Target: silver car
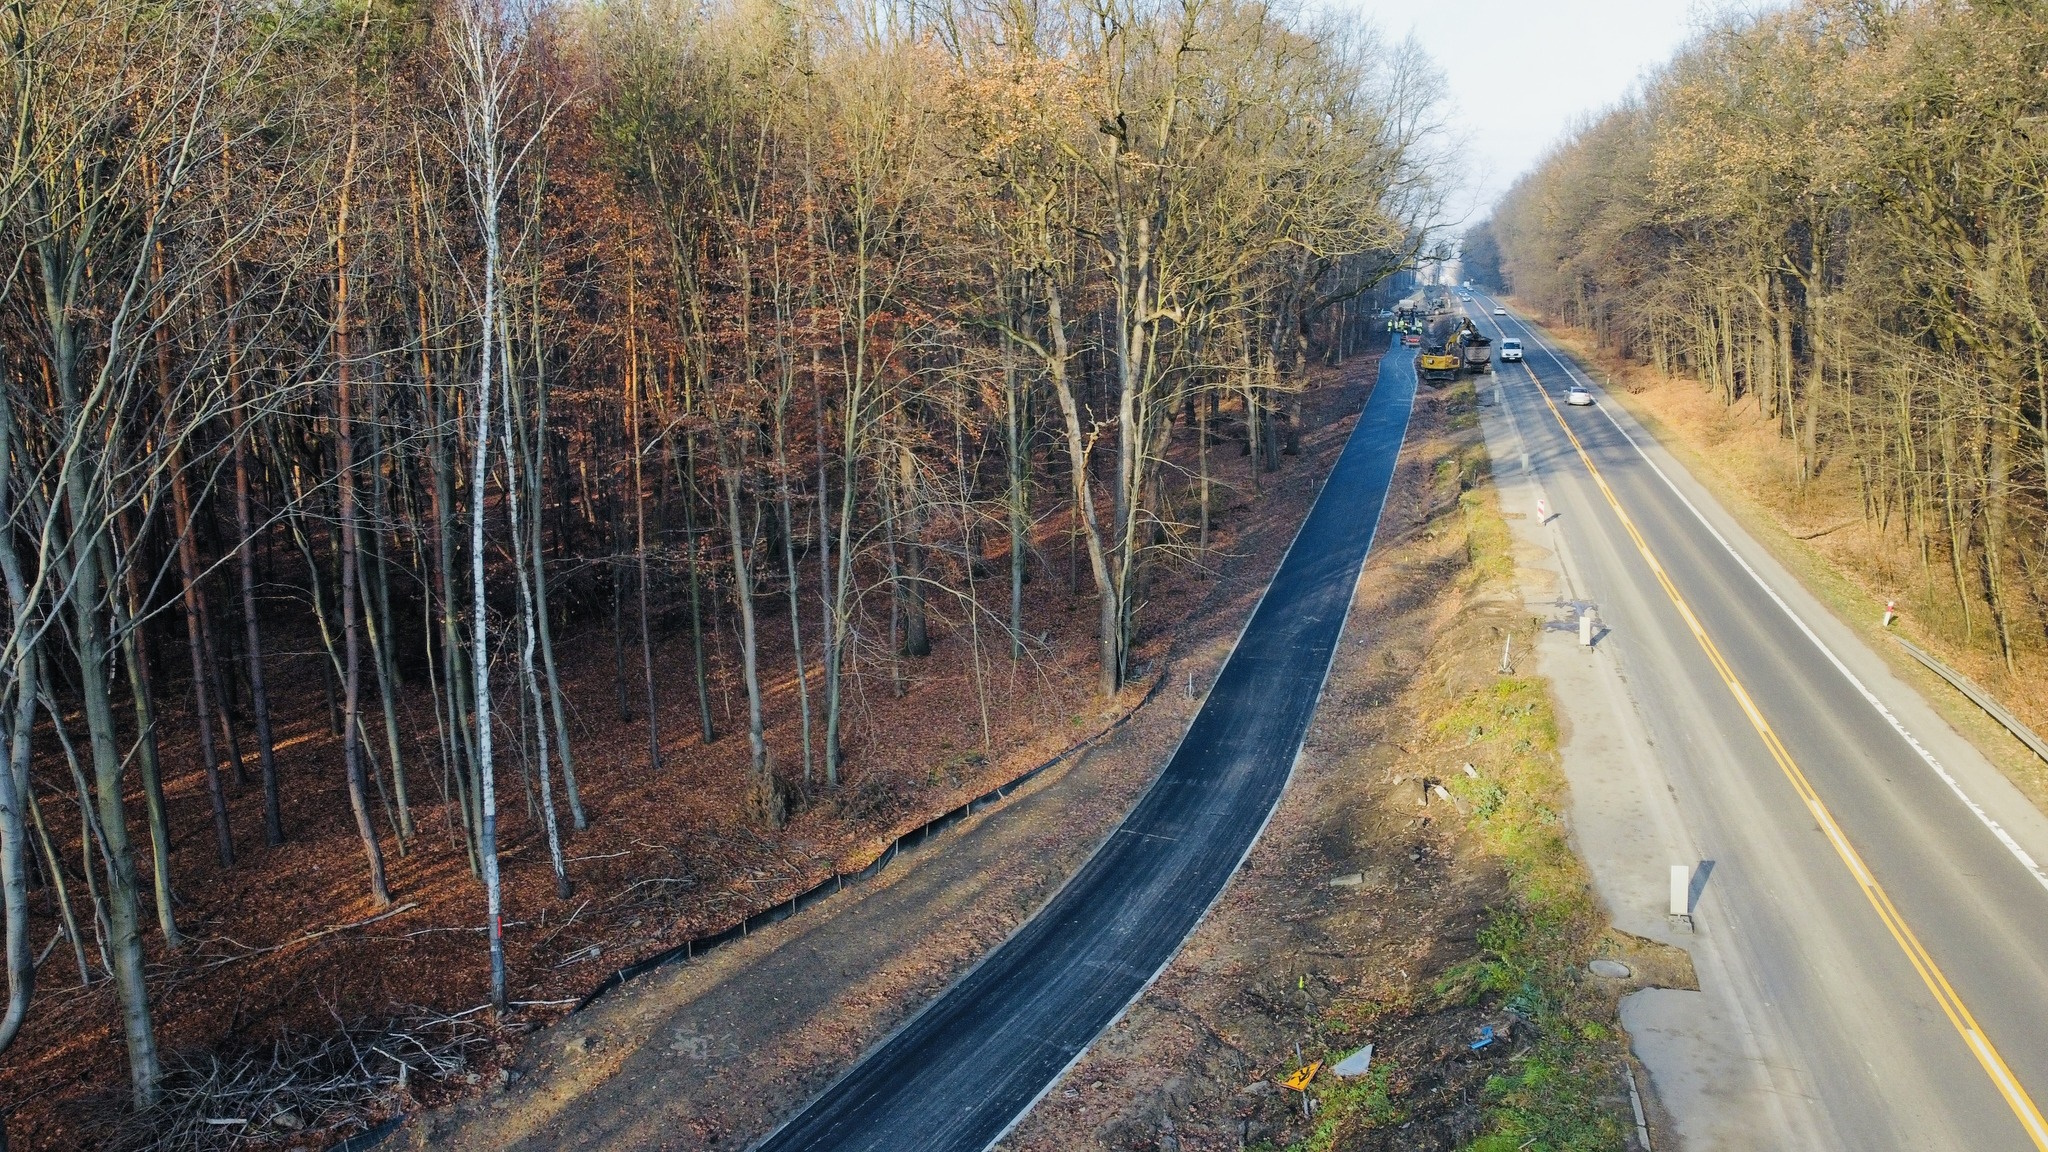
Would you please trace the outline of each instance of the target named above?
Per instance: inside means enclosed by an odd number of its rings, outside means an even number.
[[[1567,390],[1566,403],[1570,406],[1589,406],[1593,404],[1593,397],[1589,390],[1582,385],[1574,383]]]

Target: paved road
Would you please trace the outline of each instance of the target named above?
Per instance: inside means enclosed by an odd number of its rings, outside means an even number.
[[[1729,954],[1751,1017],[1770,1033],[1770,1086],[1814,1145],[1856,1149],[2048,1149],[2035,1102],[2048,1101],[2048,877],[2048,821],[1884,666],[1863,640],[1804,592],[1630,416],[1595,387],[1595,406],[1565,407],[1564,388],[1584,372],[1513,316],[1489,316],[1495,302],[1481,295],[1471,306],[1482,322],[1525,342],[1527,366],[1498,365],[1499,393],[1551,503],[1580,595],[1599,604],[1602,657],[1618,660],[1692,840],[1714,864],[1697,910],[1703,932]]]
[[[764,1151],[857,1150],[978,1152],[999,1139],[1144,989],[1179,949],[1251,848],[1283,790],[1323,685],[1402,445],[1414,393],[1412,358],[1397,351],[1384,358],[1377,384],[1329,479],[1198,713],[1159,778],[1109,839],[1054,898],[1010,939],[758,1146]]]

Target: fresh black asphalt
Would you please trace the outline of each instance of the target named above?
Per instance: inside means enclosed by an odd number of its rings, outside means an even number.
[[[1164,968],[1212,905],[1259,835],[1284,789],[1320,695],[1402,446],[1416,388],[1411,357],[1397,345],[1383,359],[1374,390],[1325,486],[1181,743],[1151,788],[1093,856],[1031,921],[758,1146],[761,1152],[979,1152],[1001,1137]]]

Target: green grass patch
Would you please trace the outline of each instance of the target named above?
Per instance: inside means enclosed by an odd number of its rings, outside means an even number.
[[[1560,812],[1564,786],[1557,760],[1558,728],[1543,679],[1504,676],[1467,693],[1432,725],[1437,740],[1451,749],[1468,748],[1480,775],[1451,774],[1446,785],[1460,801],[1485,850],[1509,868],[1514,898],[1545,926],[1563,927],[1589,919],[1595,912],[1584,869],[1569,846]]]
[[[1444,408],[1449,429],[1453,431],[1465,431],[1478,427],[1476,381],[1462,380],[1448,389],[1444,395]]]
[[[1390,1096],[1390,1084],[1394,1071],[1389,1063],[1380,1062],[1363,1077],[1315,1090],[1318,1108],[1313,1131],[1306,1139],[1291,1146],[1290,1152],[1310,1149],[1323,1150],[1344,1148],[1351,1137],[1379,1128],[1399,1125],[1407,1121],[1409,1113]],[[1262,1143],[1255,1152],[1270,1152],[1272,1145]]]
[[[1510,581],[1513,576],[1512,540],[1505,522],[1491,507],[1481,492],[1469,489],[1460,495],[1460,503],[1467,533],[1467,559],[1470,570],[1469,578],[1475,586],[1492,581]],[[1470,488],[1490,476],[1483,450],[1477,463],[1466,465],[1466,486]]]
[[[1631,1125],[1616,1084],[1625,1049],[1609,1001],[1576,978],[1605,925],[1584,867],[1570,847],[1562,814],[1567,790],[1558,755],[1559,726],[1544,679],[1531,676],[1474,676],[1445,665],[1421,686],[1443,702],[1428,730],[1432,758],[1472,764],[1475,773],[1447,772],[1444,786],[1458,799],[1467,830],[1507,875],[1509,895],[1478,934],[1479,954],[1443,973],[1427,991],[1402,1004],[1359,1002],[1332,1006],[1329,1022],[1356,1034],[1376,1021],[1400,1014],[1477,1006],[1518,1018],[1516,1043],[1533,1033],[1535,1043],[1511,1058],[1483,1087],[1481,1133],[1467,1147],[1470,1152],[1614,1152],[1625,1147]],[[1313,1131],[1288,1152],[1344,1152],[1363,1132],[1407,1122],[1409,1112],[1387,1089],[1399,1072],[1389,1060],[1361,1081],[1317,1089],[1322,1108]],[[1512,538],[1482,486],[1461,496],[1471,568],[1468,590],[1513,577]],[[1474,482],[1484,475],[1483,453],[1471,476]]]
[[[1509,874],[1510,900],[1494,912],[1479,937],[1480,955],[1444,974],[1435,990],[1447,1003],[1492,1000],[1533,1027],[1538,1041],[1485,1085],[1483,1134],[1470,1145],[1472,1152],[1587,1152],[1625,1148],[1629,1124],[1614,1103],[1614,1076],[1625,1054],[1606,999],[1584,993],[1576,975],[1604,926],[1585,868],[1571,848],[1561,813],[1567,790],[1558,755],[1559,727],[1544,679],[1506,675],[1465,691],[1433,727],[1440,746],[1468,745],[1478,775],[1452,774],[1447,785],[1463,803],[1468,827]],[[1476,581],[1512,577],[1511,536],[1490,502],[1469,493],[1464,502]]]

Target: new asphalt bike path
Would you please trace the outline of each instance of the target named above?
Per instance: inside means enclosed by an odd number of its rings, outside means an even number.
[[[1397,344],[1383,357],[1375,386],[1339,459],[1193,721],[1158,778],[1096,852],[1033,918],[759,1144],[757,1152],[979,1152],[1002,1138],[1158,976],[1216,901],[1257,840],[1285,788],[1317,704],[1393,477],[1416,392],[1413,362]]]

